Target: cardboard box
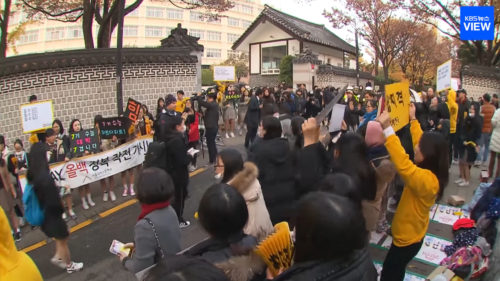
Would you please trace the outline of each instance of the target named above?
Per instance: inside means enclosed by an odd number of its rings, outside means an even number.
[[[460,206],[464,204],[465,203],[465,199],[463,197],[456,195],[451,195],[448,199],[448,204],[450,204],[452,206]]]
[[[450,281],[455,275],[452,271],[443,266],[438,266],[426,279],[426,281],[431,281],[437,276],[441,274],[446,278],[446,281]]]

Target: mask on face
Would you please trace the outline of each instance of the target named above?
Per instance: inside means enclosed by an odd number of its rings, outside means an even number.
[[[470,113],[469,116],[472,118],[474,118],[475,114],[474,113]]]
[[[223,173],[217,173],[219,174],[215,174],[214,178],[217,180],[218,180],[222,179],[223,175]]]

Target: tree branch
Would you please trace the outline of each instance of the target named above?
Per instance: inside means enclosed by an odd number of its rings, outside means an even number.
[[[30,4],[25,0],[22,0],[22,3],[28,7],[45,15],[48,16],[56,18],[56,17],[65,16],[69,14],[72,14],[76,12],[82,12],[83,14],[83,7],[79,7],[58,13],[51,13],[42,8],[38,7],[39,6],[34,6]],[[77,18],[81,17],[81,15],[76,15]]]

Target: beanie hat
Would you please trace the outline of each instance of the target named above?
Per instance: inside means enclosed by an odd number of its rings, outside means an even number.
[[[455,231],[462,228],[471,228],[475,227],[475,223],[474,220],[466,218],[460,218],[462,219],[458,219],[453,225],[453,230],[455,230]]]
[[[367,125],[366,133],[365,136],[365,140],[367,147],[371,147],[380,146],[384,144],[385,140],[382,127],[380,123],[376,121],[369,121]]]

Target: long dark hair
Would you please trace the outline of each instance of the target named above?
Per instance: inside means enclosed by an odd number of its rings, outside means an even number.
[[[219,154],[220,158],[221,158],[224,165],[224,172],[222,180],[223,183],[226,183],[232,179],[236,174],[242,170],[243,170],[243,159],[241,153],[234,149],[223,149]]]
[[[39,142],[32,145],[29,153],[28,154],[28,161],[29,165],[27,175],[28,182],[33,182],[45,174],[50,174],[49,166],[47,160],[47,151],[46,147],[43,143]]]
[[[64,128],[61,121],[59,119],[55,119],[52,124],[52,128],[54,124],[58,124],[58,125],[60,128],[59,134],[63,135],[64,133]]]
[[[424,159],[421,163],[417,164],[419,167],[430,170],[437,178],[439,182],[439,190],[437,196],[438,201],[442,196],[445,188],[448,183],[449,178],[449,174],[448,170],[449,166],[449,156],[448,143],[443,135],[439,133],[433,132],[425,132],[422,136],[419,142],[419,148],[424,158]]]
[[[334,172],[340,172],[351,176],[357,187],[359,189],[363,199],[372,200],[375,198],[377,188],[376,183],[376,176],[374,168],[370,164],[367,158],[367,148],[363,138],[359,135],[352,132],[348,132],[340,137],[335,148],[335,153],[339,156],[335,159],[334,166]]]
[[[264,136],[263,139],[266,140],[277,138],[280,138],[282,134],[282,130],[280,121],[276,118],[272,116],[267,116],[262,119],[262,126],[265,131],[266,131]]]
[[[74,133],[73,126],[74,123],[76,122],[80,122],[80,126],[81,126],[80,130],[83,130],[83,127],[80,120],[78,119],[73,119],[70,123],[69,130],[68,128],[69,132],[70,133]]]

